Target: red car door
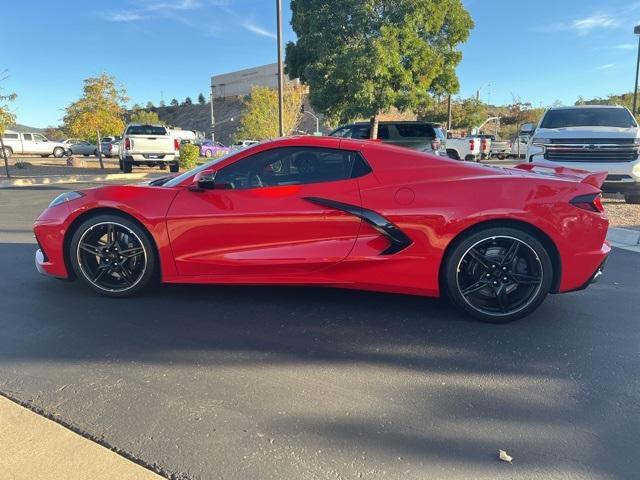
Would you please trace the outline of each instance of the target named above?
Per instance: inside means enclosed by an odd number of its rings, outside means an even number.
[[[169,211],[167,221],[170,239],[178,271],[181,276],[234,275],[245,277],[291,275],[304,274],[321,269],[341,261],[349,254],[358,235],[361,220],[358,216],[323,205],[318,199],[331,200],[361,208],[360,194],[356,177],[367,170],[358,162],[364,162],[358,153],[324,148],[286,147],[259,152],[225,167],[216,173],[216,189],[201,191],[183,190],[178,194]]]

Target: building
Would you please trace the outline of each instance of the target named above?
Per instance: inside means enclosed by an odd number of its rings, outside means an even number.
[[[211,78],[212,93],[214,99],[220,99],[250,95],[252,86],[259,86],[277,89],[278,83],[278,63],[265,65],[213,76]],[[285,82],[291,82],[291,81],[285,74]],[[300,82],[296,79],[294,83],[298,84]]]

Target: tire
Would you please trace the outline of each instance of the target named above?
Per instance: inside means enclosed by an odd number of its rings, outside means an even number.
[[[131,173],[133,164],[132,163],[125,160],[124,162],[123,160],[122,169],[123,173]]]
[[[62,158],[64,155],[65,151],[64,149],[60,147],[56,147],[53,151],[53,156],[56,158]]]
[[[179,164],[175,163],[171,163],[169,167],[171,173],[175,173],[179,172]]]
[[[497,156],[498,160],[504,160],[505,158],[506,157],[502,154],[498,154]]]
[[[211,158],[213,154],[212,155],[212,151],[208,149],[208,150],[205,151],[205,157],[207,158]]]
[[[9,147],[4,147],[4,158],[5,156],[7,160],[11,159],[13,152],[11,148]]]
[[[503,227],[482,229],[460,238],[450,248],[444,261],[440,279],[443,292],[457,308],[481,321],[491,323],[506,323],[527,316],[539,307],[551,289],[553,278],[553,266],[549,255],[542,243],[535,237],[520,229]]]
[[[151,237],[146,230],[127,217],[113,214],[97,214],[84,221],[74,232],[69,245],[68,258],[78,279],[95,292],[111,297],[124,297],[137,294],[156,283],[159,269],[155,247]]]
[[[42,158],[47,158],[51,155],[41,155]]]
[[[84,157],[89,157],[89,154],[83,154]]]
[[[96,150],[98,149],[94,150],[93,155],[96,157],[100,156],[98,154],[98,150]]]
[[[625,195],[625,202],[629,204],[640,204],[640,194],[629,194]]]
[[[451,158],[457,160],[461,160],[459,155],[457,151],[453,149],[447,149],[446,151],[449,158]]]
[[[121,159],[119,159],[119,170],[122,171],[123,171],[123,160]]]

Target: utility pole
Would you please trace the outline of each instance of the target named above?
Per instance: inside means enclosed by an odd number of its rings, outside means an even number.
[[[639,73],[640,71],[640,25],[637,25],[634,29],[634,34],[639,35],[639,39],[637,57],[636,73],[634,89],[633,105],[633,109],[632,114],[635,116],[637,113],[637,102]]]
[[[279,136],[284,137],[283,101],[283,85],[284,81],[282,55],[282,5],[281,0],[276,0],[277,18],[277,47],[278,69],[278,109],[279,131]]]
[[[214,91],[214,87],[215,86],[211,85],[210,104],[211,125],[210,130],[211,128],[211,136],[212,142],[215,142],[215,134],[214,130],[215,126],[215,120],[213,106]]]
[[[447,108],[447,112],[448,117],[447,124],[447,131],[450,131],[452,126],[452,98],[451,94],[448,95]]]

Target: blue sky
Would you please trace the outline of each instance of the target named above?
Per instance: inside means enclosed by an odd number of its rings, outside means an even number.
[[[275,3],[271,0],[133,0],[82,1],[78,0],[32,0],[27,2],[11,2],[10,8],[3,9],[3,49],[0,70],[7,69],[10,77],[2,83],[5,91],[15,91],[19,96],[14,108],[20,123],[38,127],[59,124],[65,106],[80,96],[83,78],[105,72],[114,75],[127,89],[132,103],[159,102],[162,94],[167,103],[174,97],[181,101],[188,95],[195,100],[199,92],[207,94],[211,75],[275,61]],[[463,0],[476,24],[467,44],[462,46],[464,57],[458,69],[462,96],[471,96],[480,87],[482,100],[500,104],[509,103],[514,95],[537,106],[546,106],[558,100],[566,104],[573,103],[579,95],[590,97],[630,91],[633,86],[637,39],[632,33],[634,24],[640,24],[640,0],[539,0],[533,3],[508,0]],[[285,15],[284,41],[294,39],[287,0],[283,0]]]

